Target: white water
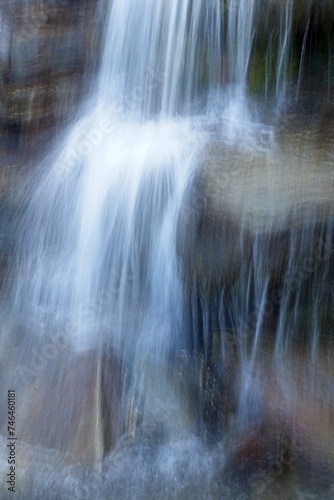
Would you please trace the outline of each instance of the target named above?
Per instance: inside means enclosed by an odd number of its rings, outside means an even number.
[[[55,369],[71,380],[75,391],[71,405],[65,411],[67,421],[73,421],[81,400],[86,397],[87,383],[77,379],[66,356],[85,356],[85,352],[100,352],[87,363],[88,378],[95,387],[96,395],[91,403],[95,430],[87,436],[90,460],[99,460],[104,452],[102,419],[112,418],[109,424],[115,437],[128,428],[134,437],[173,407],[173,419],[164,420],[159,435],[172,436],[189,431],[193,425],[186,398],[175,389],[169,370],[177,349],[182,346],[183,294],[176,254],[176,231],[178,214],[189,182],[195,170],[205,134],[200,134],[198,120],[175,116],[177,112],[188,113],[203,105],[200,98],[203,92],[203,73],[208,79],[206,91],[219,85],[220,11],[218,1],[203,6],[201,2],[179,1],[166,2],[153,0],[138,2],[115,0],[109,8],[105,50],[96,93],[86,107],[88,111],[73,126],[63,144],[46,159],[42,167],[45,172],[32,192],[20,229],[21,239],[19,243],[20,267],[13,295],[14,310],[28,333],[21,345],[20,362],[13,377],[28,384],[27,390],[52,385],[55,399],[61,398],[64,386],[50,367],[50,359],[56,358]],[[99,406],[104,402],[103,391],[113,390],[114,380],[106,381],[104,390],[98,386],[105,375],[101,357],[110,352],[117,369],[110,365],[111,376],[119,369],[122,374],[115,390],[123,394],[122,398],[111,403],[119,406],[114,418],[100,414]],[[57,432],[67,434],[59,429],[60,418],[54,413],[49,423],[40,422],[22,429],[21,436],[29,441],[36,442],[36,426],[40,428],[41,443],[58,448]],[[54,353],[43,360],[43,341],[57,338],[61,338]],[[24,418],[28,421],[34,413],[34,402],[27,400]],[[66,451],[72,455],[79,446],[74,437],[73,447],[69,444]],[[48,374],[48,380],[43,380],[44,369]],[[63,354],[64,344],[70,354]]]
[[[203,81],[204,75],[210,86],[218,86],[220,76],[220,11],[219,2],[213,1],[208,2],[171,0],[168,4],[162,0],[150,0],[135,3],[127,1],[116,0],[111,5],[104,58],[99,87],[99,96],[102,100],[123,106],[128,114],[134,114],[138,119],[149,118],[154,114],[164,117],[172,117],[182,109],[188,112],[193,102],[203,91]]]
[[[185,391],[176,368],[178,356],[189,349],[185,313],[183,271],[177,254],[178,220],[183,210],[193,210],[186,203],[192,181],[201,165],[201,155],[209,140],[208,128],[214,127],[226,147],[238,146],[244,154],[271,154],[274,143],[274,130],[260,121],[258,111],[248,95],[247,80],[258,17],[255,0],[229,1],[227,12],[227,33],[222,33],[220,1],[162,0],[114,0],[109,7],[104,54],[96,92],[86,106],[86,110],[68,132],[68,136],[41,166],[43,176],[33,188],[22,224],[19,246],[20,268],[13,294],[14,311],[26,334],[18,350],[19,364],[6,378],[7,383],[23,383],[22,366],[35,371],[32,384],[29,377],[22,390],[21,437],[36,446],[26,450],[27,456],[37,456],[42,473],[36,472],[31,489],[32,498],[38,498],[43,488],[56,484],[54,497],[89,498],[98,490],[99,498],[166,498],[171,488],[177,498],[202,498],[206,495],[237,495],[239,486],[221,476],[225,463],[226,448],[220,444],[210,450],[195,436],[201,426],[202,401],[193,400],[191,390]],[[263,316],[259,314],[251,344],[240,348],[240,381],[235,421],[237,430],[250,428],[261,419],[266,387],[256,361],[263,334]],[[245,319],[252,309],[254,299],[260,310],[266,303],[270,273],[261,268],[263,254],[255,238],[252,267],[241,266],[235,308]],[[280,17],[277,62],[276,99],[280,104],[286,94],[292,7],[288,2]],[[56,338],[56,334],[64,336],[69,354],[64,355],[60,346],[53,365],[48,362],[36,370],[36,362],[30,363],[42,349],[46,338]],[[287,328],[288,304],[283,302],[278,323],[275,363],[281,364],[285,341],[293,332]],[[105,421],[115,432],[114,445],[123,434],[116,450],[103,461],[107,471],[85,468],[80,462],[100,463],[105,451],[104,441]],[[117,405],[117,416],[104,415],[102,408],[116,386],[122,396],[111,401]],[[228,55],[228,90],[218,90],[222,79],[222,56],[224,46]],[[91,411],[95,429],[87,434],[81,416]],[[67,444],[68,422],[78,422],[79,433]],[[46,413],[36,409],[36,393],[43,390]],[[61,449],[75,465],[63,467],[63,456],[42,447]],[[201,310],[206,337],[211,305]],[[105,376],[103,363],[105,351],[113,358]],[[288,372],[280,384],[287,395],[290,380]],[[202,363],[198,360],[196,383],[202,384]],[[317,356],[317,327],[314,323],[313,357]],[[75,358],[87,368],[87,380],[75,363]],[[21,484],[29,485],[29,467],[22,463],[22,468],[27,474]],[[223,331],[233,310],[220,318]],[[98,352],[92,362],[84,357],[87,352]],[[94,397],[86,396],[90,382]],[[42,462],[50,462],[55,466],[52,471]],[[120,369],[120,382],[114,373]]]

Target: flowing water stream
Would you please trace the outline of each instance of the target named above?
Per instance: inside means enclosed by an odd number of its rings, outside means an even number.
[[[268,34],[264,84],[273,119],[268,120],[261,100],[251,95],[248,84],[252,57],[263,23],[263,1],[232,0],[225,4],[217,0],[114,0],[108,4],[103,59],[94,89],[77,120],[66,132],[66,137],[43,159],[26,191],[18,230],[16,278],[10,292],[10,312],[5,309],[1,349],[7,354],[1,368],[3,385],[16,390],[18,451],[17,498],[45,499],[125,498],[301,498],[318,488],[330,499],[334,459],[331,445],[334,395],[330,383],[333,367],[331,360],[333,219],[331,193],[333,143],[328,140],[324,151],[317,151],[314,136],[311,156],[301,137],[276,125],[291,97],[299,99],[311,19],[307,17],[295,88],[289,89],[293,2],[269,2],[276,13],[275,28]],[[1,473],[7,469],[6,457],[1,456]],[[303,494],[304,476],[312,477]],[[321,172],[313,179],[315,162]]]

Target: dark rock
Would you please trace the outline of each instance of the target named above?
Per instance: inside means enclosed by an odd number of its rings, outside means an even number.
[[[96,70],[100,57],[100,43],[102,30],[100,26],[102,1],[90,0],[84,3],[72,2],[63,2],[56,0],[24,3],[17,1],[3,3],[0,9],[0,19],[3,42],[0,57],[0,99],[1,103],[0,122],[4,133],[8,135],[31,132],[36,133],[61,123],[74,116],[78,108],[80,100],[88,90],[89,78]]]

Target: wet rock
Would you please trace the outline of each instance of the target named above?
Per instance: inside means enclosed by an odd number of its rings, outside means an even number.
[[[0,123],[5,134],[37,133],[73,117],[77,110],[80,99],[88,90],[89,75],[93,74],[99,62],[100,30],[99,26],[102,2],[95,0],[82,3],[53,0],[45,0],[41,2],[33,1],[25,3],[18,1],[2,3],[0,14],[1,33],[3,42],[0,57],[0,96],[1,104]]]
[[[294,390],[297,376],[291,386],[294,401],[282,395],[281,391],[276,392],[278,383],[271,385],[273,380],[269,377],[271,381],[267,386],[270,392],[266,394],[262,421],[256,426],[237,430],[232,427],[227,436],[227,449],[229,454],[225,470],[227,476],[238,482],[242,481],[249,488],[249,498],[273,498],[290,493],[292,499],[299,494],[312,495],[317,494],[329,499],[334,483],[333,455],[331,447],[333,436],[333,425],[328,424],[332,410],[330,406],[323,405],[321,409],[316,403],[313,409],[309,404],[317,395],[311,389],[309,402],[303,391],[300,395]],[[296,402],[298,408],[298,415],[290,413]],[[277,405],[271,398],[278,396]],[[262,376],[268,377],[269,370]],[[305,420],[302,415],[307,415]],[[325,435],[322,434],[326,427]],[[296,492],[294,497],[291,492]]]
[[[334,207],[332,198],[333,172],[330,166],[331,142],[324,142],[321,152],[315,146],[319,136],[314,130],[313,135],[300,138],[281,138],[282,144],[273,144],[261,153],[254,144],[249,151],[214,140],[203,153],[202,165],[194,179],[181,209],[178,227],[177,250],[181,262],[186,295],[191,309],[191,295],[201,296],[198,307],[207,302],[220,304],[223,292],[225,305],[229,294],[234,296],[232,307],[236,307],[240,293],[254,311],[253,303],[264,298],[260,296],[266,288],[269,301],[271,297],[277,315],[281,300],[273,296],[278,291],[287,296],[302,292],[305,296],[302,301],[307,302],[304,284],[309,288],[320,286],[319,279],[328,286],[332,279],[332,271],[334,235]],[[241,308],[234,316],[245,315]],[[275,322],[266,326],[274,328]]]
[[[3,287],[6,277],[9,281],[13,275],[9,276],[9,262],[16,258],[11,254],[15,237],[15,228],[22,209],[21,204],[27,185],[27,176],[31,170],[39,162],[38,158],[57,138],[62,130],[78,113],[81,100],[88,92],[91,79],[96,72],[100,59],[100,45],[102,34],[104,3],[99,0],[90,0],[83,3],[64,0],[33,0],[26,2],[15,0],[4,0],[0,7],[0,217],[1,228],[0,243],[0,286],[2,295],[9,286],[8,282]]]
[[[12,276],[11,271],[13,271],[15,267],[15,253],[16,233],[14,211],[14,207],[8,202],[2,201],[0,196],[0,295],[1,299],[6,299],[11,283],[11,278]]]
[[[107,348],[77,352],[73,349],[69,335],[50,331],[42,338],[35,337],[31,342],[33,334],[29,331],[29,339],[23,325],[15,346],[12,341],[5,343],[5,332],[2,339],[2,349],[6,355],[1,361],[1,372],[9,387],[15,387],[20,404],[20,418],[18,419],[16,432],[22,442],[60,451],[63,457],[70,463],[93,464],[102,460],[103,456],[114,447],[123,430],[121,415],[121,361]],[[1,428],[1,434],[6,435],[5,429]]]

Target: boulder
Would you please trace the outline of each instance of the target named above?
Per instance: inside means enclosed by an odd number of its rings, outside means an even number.
[[[105,455],[114,447],[124,428],[121,417],[122,382],[121,377],[121,360],[106,346],[100,349],[92,349],[80,352],[74,349],[69,335],[56,333],[51,331],[44,333],[43,337],[34,336],[33,332],[29,331],[29,336],[22,325],[20,331],[3,332],[1,344],[4,355],[1,361],[1,373],[6,386],[16,390],[16,396],[18,401],[16,435],[21,442],[59,451],[65,461],[72,463],[90,464],[99,463]],[[4,425],[0,430],[1,435],[7,435]],[[5,400],[2,408],[6,408]]]

